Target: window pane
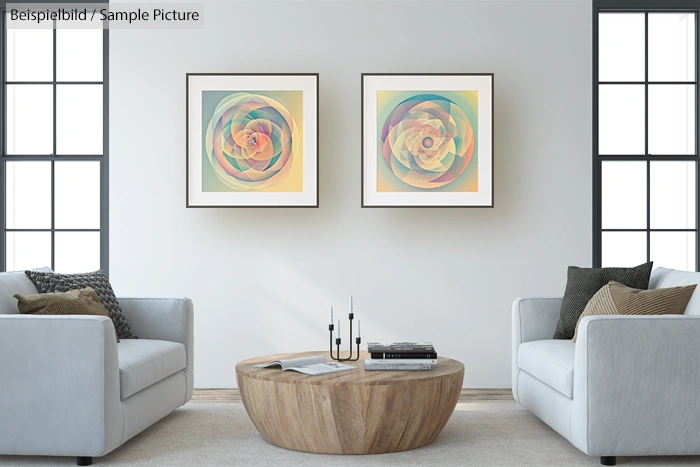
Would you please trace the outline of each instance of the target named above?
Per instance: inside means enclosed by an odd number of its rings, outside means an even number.
[[[103,153],[103,85],[57,85],[57,154],[84,154],[97,155]]]
[[[55,232],[55,271],[61,273],[78,273],[94,271],[100,268],[100,247],[99,240],[100,236],[99,232]]]
[[[602,229],[635,229],[647,227],[647,195],[646,173],[647,169],[646,162],[642,161],[627,162],[623,161],[602,162],[601,186],[602,192]]]
[[[47,155],[53,154],[53,90],[51,85],[7,85],[7,154],[18,155],[24,154]]]
[[[651,258],[654,262],[654,266],[682,270],[695,271],[695,232],[651,232]]]
[[[693,85],[649,85],[649,153],[658,155],[669,154],[695,154],[695,91]]]
[[[103,61],[103,29],[57,29],[56,47],[57,51],[57,81],[102,81]]]
[[[6,265],[6,270],[11,271],[31,269],[51,266],[51,236],[50,232],[8,232],[6,239],[6,250],[7,254]]]
[[[649,14],[649,81],[693,81],[695,76],[695,15],[691,13],[662,13],[658,14]]]
[[[607,13],[601,13],[599,17],[599,81],[644,81],[645,73],[645,18],[644,14],[635,13],[631,14]]]
[[[6,225],[8,229],[28,229],[51,228],[51,162],[30,161],[22,162],[7,161],[6,166]]]
[[[7,36],[7,81],[53,81],[53,31],[49,29],[11,29],[8,23]]]
[[[100,165],[99,161],[79,162],[55,162],[55,227],[61,229],[81,229],[100,228]]]
[[[672,162],[651,162],[650,189],[651,229],[695,229],[695,223],[696,195],[695,162]]]
[[[602,232],[602,267],[632,267],[646,262],[647,254],[646,250],[647,244],[647,236],[646,232]]]
[[[607,155],[623,154],[632,155],[645,153],[645,90],[643,85],[599,85],[599,153]]]

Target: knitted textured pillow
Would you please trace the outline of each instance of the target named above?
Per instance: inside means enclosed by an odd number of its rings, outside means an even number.
[[[38,294],[32,294],[26,295],[14,294],[14,298],[18,299],[18,309],[21,314],[46,315],[88,315],[109,317],[109,313],[103,305],[95,291],[90,287],[64,292]],[[119,338],[115,333],[116,341],[119,342]]]
[[[611,281],[598,291],[588,303],[578,321],[572,342],[576,342],[579,326],[582,319],[588,316],[611,315],[657,315],[674,314],[679,315],[684,313],[688,303],[692,296],[697,284],[658,289],[644,290],[629,288],[615,281]]]
[[[94,289],[103,305],[107,310],[116,330],[117,334],[120,339],[126,339],[137,338],[132,333],[111,286],[105,274],[101,271],[79,274],[68,274],[48,273],[29,270],[24,272],[35,284],[40,293],[68,292],[69,291],[90,287]]]
[[[653,262],[649,262],[632,268],[580,268],[572,266],[568,267],[568,273],[566,289],[560,311],[560,316],[553,339],[572,339],[579,319],[590,299],[605,285],[611,280],[615,281],[632,288],[647,290],[653,264]]]

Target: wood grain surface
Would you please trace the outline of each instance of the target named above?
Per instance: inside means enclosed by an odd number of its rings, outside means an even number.
[[[511,389],[495,388],[462,388],[458,403],[515,403]],[[242,403],[239,388],[195,388],[193,392],[192,403]]]
[[[452,413],[460,395],[465,368],[460,362],[440,356],[432,371],[364,371],[364,359],[370,355],[363,351],[358,362],[345,362],[358,367],[357,370],[318,376],[310,376],[292,371],[253,368],[255,364],[276,360],[328,354],[326,352],[308,352],[297,354],[281,354],[255,358],[241,362],[235,367],[241,398],[251,419],[261,434],[268,442],[284,448],[300,451],[335,454],[369,454],[393,452],[414,449],[431,443],[445,426]]]

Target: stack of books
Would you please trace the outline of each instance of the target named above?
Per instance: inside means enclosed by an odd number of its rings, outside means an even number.
[[[365,360],[365,370],[374,371],[374,370],[423,371],[430,371],[437,363],[437,354],[432,344],[428,342],[408,342],[386,343],[368,342],[368,348],[371,358]]]

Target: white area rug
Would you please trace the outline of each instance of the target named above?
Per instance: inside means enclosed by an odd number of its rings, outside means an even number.
[[[95,466],[130,466],[137,467],[160,466],[272,466],[277,467],[300,466],[306,467],[365,466],[599,466],[599,459],[584,455],[538,419],[515,403],[460,403],[443,431],[433,444],[416,450],[390,454],[358,456],[322,455],[289,451],[269,444],[263,440],[248,417],[242,404],[232,403],[189,403],[108,455],[95,459]],[[618,466],[700,466],[700,457],[671,457],[625,458],[619,457]],[[75,465],[75,458],[0,456],[0,466]]]

